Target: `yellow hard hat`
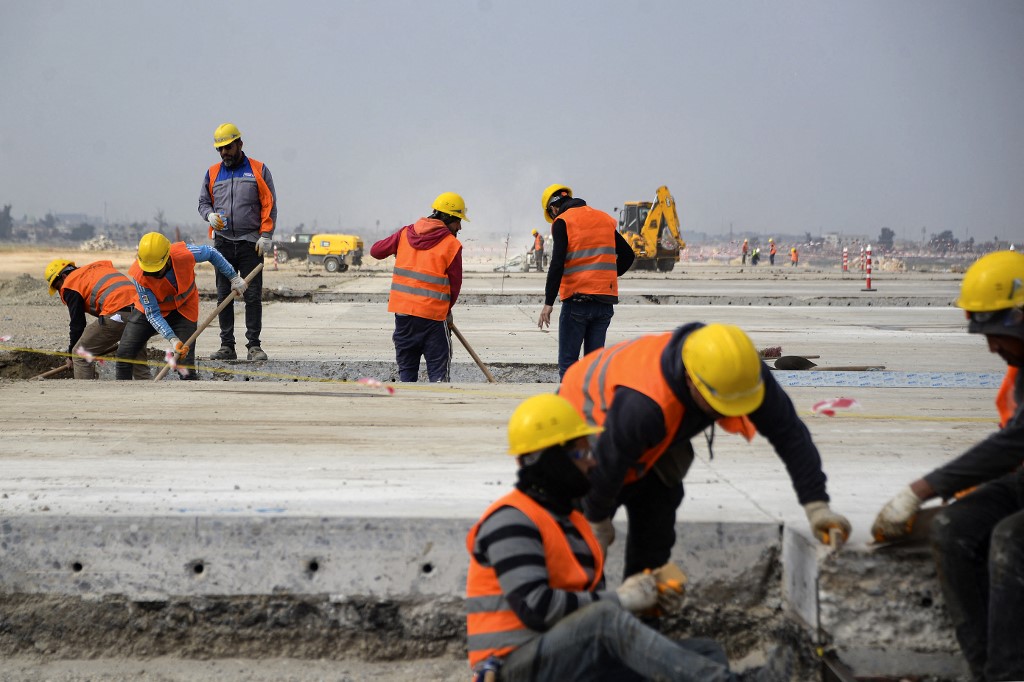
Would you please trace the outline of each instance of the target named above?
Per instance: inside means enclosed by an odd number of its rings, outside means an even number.
[[[557,192],[562,197],[567,197],[571,198],[573,194],[571,187],[563,184],[552,184],[547,187],[542,194],[542,199],[541,201],[542,209],[545,219],[549,223],[553,223],[553,219],[548,212],[548,207]]]
[[[538,230],[534,229],[533,228],[532,233],[531,231],[532,235],[536,235],[538,234]]]
[[[50,296],[55,295],[56,291],[54,284],[55,280],[60,276],[62,272],[69,267],[76,267],[74,262],[66,259],[53,259],[46,267],[44,273],[44,278],[48,285],[48,292]]]
[[[229,145],[234,141],[240,139],[241,135],[239,130],[233,123],[224,123],[217,127],[214,134],[214,148],[220,148]]]
[[[435,210],[458,218],[462,221],[469,222],[465,201],[459,194],[452,192],[446,192],[439,195],[433,202],[432,207]]]
[[[139,265],[144,272],[151,273],[157,272],[162,269],[169,259],[170,242],[165,236],[157,232],[151,232],[144,235],[140,240],[137,255]]]
[[[681,355],[687,373],[699,392],[715,411],[725,416],[738,416],[750,414],[762,404],[765,390],[761,374],[762,366],[760,355],[747,335],[736,326],[724,324],[710,324],[689,334],[683,343]]]
[[[770,242],[774,242],[774,239],[773,238],[769,238],[768,241]]]
[[[517,456],[542,450],[552,446],[566,443],[581,437],[597,434],[603,431],[603,427],[588,425],[572,405],[563,397],[553,394],[541,394],[527,399],[518,406],[511,416],[508,425],[509,454]]]
[[[1024,254],[1011,251],[1000,251],[985,255],[969,267],[962,281],[960,294],[955,303],[956,306],[970,312],[988,312],[1018,307],[1024,305]]]

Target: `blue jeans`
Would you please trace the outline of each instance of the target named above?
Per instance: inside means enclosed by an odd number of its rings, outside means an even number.
[[[572,299],[562,300],[559,319],[558,361],[559,375],[561,380],[568,368],[580,358],[581,346],[585,354],[604,347],[607,330],[615,310],[612,304],[593,301],[579,302]]]
[[[445,320],[438,321],[409,315],[396,315],[393,337],[399,373],[399,380],[403,382],[417,382],[421,357],[426,361],[429,382],[448,382],[450,375],[450,363],[452,351],[450,333]]]
[[[599,601],[585,607],[566,617],[550,629],[508,655],[498,677],[503,682],[640,682],[644,680],[663,680],[677,682],[732,682],[739,679],[730,672],[725,654],[720,645],[712,640],[694,638],[678,641],[670,639],[644,624],[631,614],[610,601]]]

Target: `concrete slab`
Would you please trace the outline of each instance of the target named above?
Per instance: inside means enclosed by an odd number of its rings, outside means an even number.
[[[458,600],[465,563],[461,536],[489,502],[512,486],[514,465],[503,452],[506,418],[522,398],[556,388],[553,383],[395,385],[395,393],[351,382],[322,380],[325,369],[305,381],[272,381],[273,364],[226,364],[237,381],[131,383],[61,381],[0,383],[0,465],[0,563],[17,569],[0,572],[0,594],[59,594],[164,599],[269,593],[386,599],[403,594],[415,603],[445,597]],[[898,487],[965,449],[995,428],[992,381],[1005,369],[979,338],[966,335],[960,311],[930,301],[956,296],[956,277],[908,277],[897,284],[907,306],[826,305],[845,298],[853,281],[812,275],[797,290],[792,279],[749,279],[709,269],[697,276],[641,277],[624,280],[627,295],[684,295],[694,291],[745,298],[827,295],[813,305],[619,305],[609,333],[609,343],[696,320],[739,323],[760,347],[782,346],[784,354],[817,354],[821,365],[885,364],[885,373],[779,373],[822,452],[834,506],[852,519],[855,536],[834,567],[822,571],[827,551],[807,541],[806,523],[783,468],[766,441],[717,437],[712,458],[700,441],[680,516],[678,558],[695,578],[691,600],[720,599],[716,586],[775,552],[787,567],[787,598],[806,622],[836,648],[861,662],[882,643],[868,634],[875,621],[851,619],[840,607],[871,609],[872,600],[851,581],[828,583],[834,575],[857,575],[866,562],[890,571],[928,570],[925,557],[908,564],[877,559],[866,546],[871,518]],[[392,361],[391,317],[375,298],[362,302],[272,302],[265,307],[264,347],[278,363],[353,363],[382,368]],[[486,362],[553,367],[558,335],[535,329],[542,276],[509,277],[470,273],[466,292],[497,300],[515,286],[537,303],[489,303],[456,308],[456,323]],[[385,276],[362,276],[332,283],[330,289],[380,297],[389,283]],[[839,395],[856,399],[861,407],[831,417],[811,416],[812,404]],[[917,651],[947,661],[955,655],[947,629],[938,650]],[[932,575],[922,574],[932,596],[924,611],[942,610]],[[201,357],[216,347],[214,328],[199,343]],[[618,581],[617,550],[614,546],[609,576]],[[438,610],[457,622],[458,603]],[[468,354],[456,349],[456,362],[470,368]]]

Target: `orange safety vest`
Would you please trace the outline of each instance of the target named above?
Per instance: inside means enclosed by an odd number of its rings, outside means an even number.
[[[273,232],[274,226],[270,216],[274,203],[273,195],[263,176],[264,163],[247,156],[256,180],[261,207],[261,221],[260,234]],[[209,168],[209,183],[208,188],[211,204],[214,200],[214,186],[222,164],[218,162]],[[209,229],[209,237],[213,238],[215,232],[212,225]]]
[[[143,272],[136,259],[129,270],[129,274],[142,286],[149,289],[157,297],[161,314],[166,317],[170,313],[177,310],[187,319],[194,322],[198,321],[199,301],[194,272],[196,260],[183,241],[170,246],[169,257],[178,286],[173,285],[166,277],[160,278],[152,277]],[[146,312],[140,300],[134,300],[135,307],[142,312]]]
[[[616,220],[605,213],[587,206],[578,206],[559,214],[558,218],[566,223],[568,244],[563,273],[559,290],[560,300],[566,300],[577,294],[604,295],[617,296]]]
[[[66,276],[60,291],[61,300],[67,305],[64,295],[65,291],[70,290],[79,294],[85,302],[86,312],[97,317],[102,315],[111,316],[120,310],[137,302],[137,291],[129,278],[114,268],[111,261],[97,261],[75,269]]]
[[[520,620],[506,600],[494,569],[480,565],[472,554],[480,525],[498,509],[507,506],[517,509],[527,516],[540,532],[544,548],[545,562],[550,588],[572,592],[593,591],[603,578],[604,556],[588,522],[579,511],[571,511],[569,519],[586,542],[595,559],[594,577],[590,579],[574,553],[561,527],[548,511],[527,495],[517,489],[493,503],[468,533],[466,543],[470,558],[467,580],[467,639],[470,667],[474,666],[489,656],[503,657],[537,635]]]
[[[1016,411],[1017,407],[1017,402],[1015,398],[1014,391],[1018,372],[1018,368],[1013,366],[1009,366],[996,398],[995,402],[1000,418],[1000,427],[1004,428],[1012,418]]]
[[[685,408],[672,389],[661,370],[661,356],[673,336],[670,332],[622,342],[590,353],[567,369],[557,393],[568,400],[589,424],[603,426],[612,403],[615,391],[621,385],[642,393],[657,403],[663,415],[665,435],[661,441],[643,453],[636,464],[627,473],[622,484],[628,484],[645,475],[673,441],[683,420]],[[750,442],[757,430],[747,416],[721,418],[717,422],[726,432],[741,434]]]
[[[446,319],[450,309],[450,284],[447,271],[461,249],[461,243],[450,233],[434,246],[425,250],[413,248],[408,239],[407,230],[403,230],[399,239],[387,311],[440,321]]]
[[[776,245],[773,242],[770,246],[770,255],[776,255],[777,253]]]
[[[794,251],[791,252],[791,260],[794,264],[798,262],[798,252],[794,250]]]
[[[544,238],[538,233],[535,237],[534,247],[534,251],[542,251],[544,246]]]

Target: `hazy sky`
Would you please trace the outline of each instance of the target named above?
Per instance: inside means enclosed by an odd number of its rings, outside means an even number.
[[[1024,1],[630,0],[447,0],[297,1],[0,0],[0,204],[12,203],[14,216],[82,212],[115,220],[151,220],[160,208],[172,224],[199,223],[197,200],[204,171],[218,159],[212,147],[212,130],[226,120],[239,125],[247,152],[271,168],[279,197],[279,235],[301,223],[327,230],[392,229],[425,214],[437,193],[450,190],[464,195],[471,220],[462,236],[541,228],[540,193],[551,182],[565,182],[592,205],[608,211],[628,200],[652,199],[658,185],[667,184],[678,201],[684,231],[825,232],[876,234],[887,225],[902,239],[951,230],[959,238],[1024,240]]]

